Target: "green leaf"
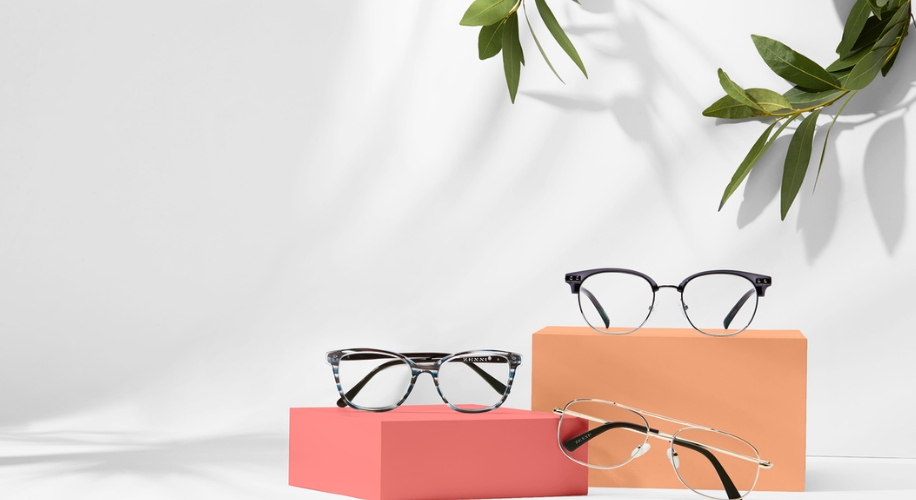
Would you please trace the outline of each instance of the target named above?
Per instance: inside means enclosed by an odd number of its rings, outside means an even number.
[[[805,89],[796,86],[782,95],[797,109],[803,109],[821,105],[829,102],[841,96],[846,91],[838,89],[833,89],[825,91],[811,92]]]
[[[769,67],[777,74],[783,78],[801,87],[811,90],[827,90],[831,88],[841,88],[839,82],[826,70],[815,62],[778,41],[757,35],[751,35],[759,53]]]
[[[720,84],[727,94],[740,103],[747,106],[763,112],[763,108],[748,95],[745,90],[733,82],[723,70],[719,67],[718,73]]]
[[[778,123],[781,118],[777,120],[769,126],[753,146],[736,171],[725,191],[719,205],[720,211],[724,204],[746,177],[759,160],[787,126],[799,115],[795,114],[790,116],[771,137],[767,140],[771,130]]]
[[[882,15],[882,8],[878,6],[877,1],[878,0],[867,0],[867,4],[868,3],[871,10],[879,20],[881,19]]]
[[[565,83],[553,66],[550,61],[542,47],[535,33],[528,17],[527,8],[524,3],[523,6],[527,24],[538,49],[540,53],[553,73],[561,82]]]
[[[588,78],[587,72],[576,49],[563,30],[557,21],[554,15],[544,0],[535,0],[537,9],[547,28],[561,47],[587,78]]]
[[[766,148],[768,148],[778,137],[786,127],[800,115],[800,114],[794,114],[789,117],[787,121],[783,123],[783,124],[770,139],[767,144]],[[764,154],[766,150],[765,148]]]
[[[519,40],[518,19],[517,12],[513,12],[506,21],[503,33],[502,46],[504,69],[508,88],[512,103],[514,103],[519,84],[521,67],[523,56],[522,48]]]
[[[496,55],[502,50],[502,39],[504,23],[499,21],[498,23],[482,27],[478,39],[479,60],[484,60]]]
[[[720,211],[728,199],[747,176],[750,171],[760,158],[764,150],[771,131],[779,121],[777,120],[770,125],[757,140],[739,166],[725,190],[721,199],[718,210]]]
[[[747,95],[752,99],[765,111],[769,113],[793,109],[792,104],[783,96],[771,90],[759,88],[746,89]]]
[[[872,17],[867,20],[866,24],[851,50],[854,51],[873,45],[881,35],[889,23],[890,18],[886,18],[883,20],[879,20],[874,17]]]
[[[890,19],[887,26],[882,30],[880,39],[876,43],[876,47],[889,45],[893,43],[888,43],[888,38],[896,38],[900,33],[908,22],[909,12],[909,8],[898,8]],[[891,32],[895,32],[897,34],[890,35]]]
[[[504,19],[515,6],[518,0],[475,0],[466,11],[459,24],[465,26],[488,26],[496,23]]]
[[[842,39],[836,50],[842,59],[846,57],[850,52],[871,14],[870,8],[866,0],[858,0],[852,9],[846,21],[843,34]]]
[[[727,119],[742,119],[760,116],[764,114],[763,110],[759,108],[753,108],[740,103],[730,96],[726,95],[711,105],[702,112],[703,116]]]
[[[834,126],[838,117],[843,111],[857,91],[853,91],[844,103],[835,114],[825,136],[824,142],[818,167],[818,169],[815,181],[815,189],[817,184],[824,160],[827,146],[832,129]]]
[[[878,7],[883,9],[888,3],[888,0],[876,0],[876,4]]]
[[[845,83],[846,88],[850,90],[858,90],[863,88],[873,81],[894,50],[893,46],[887,48],[872,50],[853,67]]]
[[[848,68],[842,70],[831,72],[838,80],[845,89],[846,80],[847,80],[852,68]]]
[[[811,156],[813,139],[816,128],[816,123],[822,108],[811,112],[801,123],[791,139],[785,161],[781,189],[781,220],[785,219],[787,213],[798,193],[805,176]]]
[[[890,70],[893,66],[898,54],[899,54],[899,49],[893,52],[893,53],[884,65],[881,70],[882,76],[886,76]]]
[[[834,73],[838,71],[853,67],[860,60],[868,53],[868,50],[861,50],[853,54],[837,60],[826,68],[828,72]]]

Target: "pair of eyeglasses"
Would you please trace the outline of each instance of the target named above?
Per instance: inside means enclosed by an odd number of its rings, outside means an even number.
[[[558,426],[558,441],[561,451],[570,459],[582,465],[599,469],[616,469],[637,458],[650,450],[649,438],[668,441],[667,455],[676,475],[684,486],[703,496],[719,500],[732,500],[745,498],[754,488],[761,468],[768,469],[774,465],[769,461],[761,460],[755,447],[737,436],[710,428],[693,424],[612,402],[593,399],[578,399],[568,402],[563,409],[556,408],[552,411],[561,416]],[[673,434],[667,434],[649,426],[647,416],[685,426]]]
[[[766,289],[773,283],[770,276],[734,270],[712,270],[693,274],[677,285],[659,285],[652,278],[638,271],[618,268],[602,268],[569,273],[565,277],[566,283],[570,285],[572,294],[577,294],[580,310],[585,320],[593,329],[602,333],[615,334],[631,333],[645,324],[654,308],[656,292],[662,288],[672,288],[679,292],[683,311],[692,327],[701,333],[713,336],[730,336],[745,330],[754,318],[759,298],[764,296]]]
[[[327,361],[332,367],[340,398],[337,402],[338,407],[348,406],[360,410],[381,412],[391,410],[401,405],[411,392],[420,374],[429,372],[443,402],[456,411],[468,413],[486,412],[499,407],[506,399],[510,391],[517,367],[521,364],[521,355],[513,352],[493,350],[467,351],[453,354],[441,353],[398,353],[374,349],[357,348],[332,351],[327,354]]]

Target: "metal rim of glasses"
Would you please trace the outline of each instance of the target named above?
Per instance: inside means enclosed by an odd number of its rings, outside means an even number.
[[[473,350],[454,353],[400,353],[378,349],[366,348],[351,348],[327,352],[326,358],[331,367],[340,397],[336,405],[342,407],[349,406],[360,411],[381,412],[390,411],[402,405],[409,396],[420,374],[429,373],[441,399],[453,410],[464,413],[480,413],[492,410],[502,405],[510,393],[516,369],[521,363],[521,355],[510,351],[492,350]],[[479,408],[463,408],[449,402],[439,386],[438,375],[439,367],[457,357],[472,357],[476,354],[498,357],[505,360],[509,367],[508,379],[504,385],[500,400],[490,406]],[[362,387],[379,369],[375,370],[366,376],[349,391],[345,392],[341,383],[339,371],[340,362],[349,356],[378,355],[381,359],[390,358],[406,365],[411,371],[411,376],[401,400],[392,405],[375,407],[363,406],[355,403],[351,400]],[[419,363],[413,359],[425,359]]]
[[[555,408],[553,412],[560,415],[560,419],[558,423],[557,438],[559,448],[568,458],[581,465],[597,469],[613,469],[623,466],[640,455],[636,453],[622,463],[614,466],[602,466],[583,462],[572,457],[563,446],[563,439],[561,433],[563,419],[567,414],[573,416],[600,423],[608,423],[601,419],[569,410],[570,405],[587,402],[612,405],[621,409],[629,411],[639,416],[646,425],[645,438],[641,446],[645,444],[650,436],[668,441],[670,453],[676,453],[674,447],[675,441],[696,445],[708,450],[719,452],[757,464],[754,481],[748,489],[746,493],[735,496],[730,496],[728,500],[739,500],[747,497],[753,490],[759,477],[759,468],[773,468],[772,462],[760,459],[758,450],[751,443],[733,434],[709,427],[690,423],[685,421],[642,410],[611,401],[587,398],[570,400],[563,409]],[[754,456],[743,455],[689,440],[677,439],[678,434],[687,430],[702,430],[726,436],[737,440],[747,445],[753,451]],[[670,422],[684,427],[670,435],[651,428],[648,424],[646,416]],[[702,496],[716,500],[722,500],[721,497],[716,497],[705,494],[689,486],[681,476],[673,461],[669,460],[678,479],[685,487]]]
[[[759,298],[761,295],[754,283],[744,272],[707,271],[705,272],[697,273],[687,278],[677,287],[680,292],[680,299],[683,313],[685,317],[694,329],[706,335],[718,337],[728,337],[742,332],[748,328],[753,321],[759,304]],[[733,332],[723,333],[718,333],[707,331],[697,326],[688,313],[688,307],[684,298],[684,294],[689,284],[698,278],[715,275],[725,275],[734,276],[747,281],[750,286],[750,290],[746,295],[741,298],[735,306],[735,313],[753,297],[753,306],[750,316],[745,325]]]
[[[676,454],[675,442],[682,431],[699,430],[710,432],[714,432],[732,438],[745,444],[754,452],[754,456],[758,461],[758,465],[755,469],[754,479],[748,488],[746,492],[739,492],[740,496],[734,499],[728,500],[740,500],[746,498],[754,489],[759,478],[760,467],[767,468],[773,467],[768,461],[769,466],[760,465],[759,453],[757,449],[749,442],[739,437],[729,433],[715,429],[705,428],[698,426],[683,427],[673,434],[669,446],[670,453]],[[723,500],[719,497],[708,495],[690,486],[687,482],[681,475],[679,470],[671,460],[669,460],[678,479],[684,486],[699,495],[716,500]]]
[[[635,459],[638,455],[632,455],[622,463],[616,465],[604,466],[583,462],[573,457],[566,449],[563,445],[563,439],[561,434],[562,424],[564,419],[567,415],[569,406],[578,403],[590,402],[599,403],[611,403],[631,413],[640,419],[645,425],[646,431],[643,436],[643,440],[640,446],[645,445],[648,440],[649,434],[648,432],[649,426],[648,422],[644,416],[633,410],[611,402],[586,398],[573,400],[568,402],[560,413],[560,419],[557,426],[557,440],[560,450],[571,460],[581,465],[591,468],[606,470],[616,469],[625,465]],[[557,413],[556,408],[553,412]]]
[[[765,291],[772,283],[772,278],[764,275],[742,271],[725,269],[699,272],[686,277],[679,285],[659,285],[652,278],[645,274],[637,271],[621,268],[600,268],[575,272],[566,274],[566,282],[570,285],[572,293],[576,294],[580,313],[587,324],[594,330],[602,334],[619,335],[629,334],[643,327],[653,312],[656,298],[656,292],[661,288],[673,288],[677,290],[680,296],[681,310],[691,327],[702,334],[717,337],[729,337],[742,332],[748,328],[754,319],[759,303],[759,298],[765,295]],[[747,323],[740,328],[732,332],[722,333],[711,332],[698,327],[688,313],[688,307],[684,298],[684,293],[688,284],[697,278],[712,275],[727,275],[739,277],[747,281],[750,285],[753,292],[753,309]],[[583,305],[583,291],[585,296],[596,308],[601,309],[595,297],[587,289],[582,287],[591,276],[610,273],[625,274],[642,278],[648,285],[651,292],[651,300],[646,315],[636,327],[625,331],[613,331],[603,330],[591,323]],[[750,299],[751,295],[747,295],[738,300],[737,308],[744,305],[746,300]]]

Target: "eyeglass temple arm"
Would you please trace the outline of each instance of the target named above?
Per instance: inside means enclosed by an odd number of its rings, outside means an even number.
[[[740,499],[742,496],[717,458],[703,445],[689,441],[674,438],[673,443],[697,452],[704,456],[711,464],[716,471],[727,495],[729,499]]]
[[[599,426],[591,429],[581,434],[574,436],[563,443],[563,447],[571,452],[574,451],[591,440],[609,430],[616,428],[621,428],[645,435],[647,427],[628,422],[606,422]],[[657,433],[659,431],[650,428],[649,431]]]
[[[378,366],[371,371],[345,394],[347,400],[352,401],[353,399],[370,380],[378,373],[387,368],[403,364],[403,361],[399,360],[392,360],[394,361],[389,361]],[[336,405],[341,408],[347,407],[343,397],[342,397],[337,400]]]
[[[763,468],[772,468],[773,464],[771,462],[729,451],[713,446],[678,438],[677,442],[688,442],[706,449],[722,453],[743,460],[752,462]],[[598,423],[603,425],[610,423],[599,418],[573,411],[556,408],[552,412],[559,415],[569,415]],[[667,435],[649,427],[650,436],[667,440],[674,440],[673,436]],[[634,429],[633,427],[627,429],[644,434],[646,428],[642,426],[636,425]],[[667,417],[645,412],[650,415],[659,418],[667,419]],[[697,427],[693,424],[685,424],[693,427]]]
[[[507,386],[479,367],[473,362],[465,362],[464,364],[469,367],[482,378],[499,394],[504,394],[507,390]]]
[[[345,394],[347,400],[352,401],[365,385],[377,374],[383,370],[390,367],[399,365],[403,362],[399,360],[394,360],[382,364],[371,371]],[[469,367],[482,378],[495,390],[500,394],[506,394],[507,386],[479,367],[475,363],[467,361],[463,363]],[[342,408],[347,406],[342,396],[335,405]],[[408,358],[414,356],[421,357],[416,355],[407,355]],[[422,357],[436,357],[423,355]]]
[[[588,289],[580,287],[580,292],[585,294],[596,309],[601,317],[604,323],[606,328],[609,328],[609,319],[604,309],[600,303],[594,295]]]
[[[734,318],[737,314],[741,308],[751,296],[752,296],[757,292],[754,290],[749,290],[741,297],[729,312],[726,316],[724,320],[724,328],[727,329]]]

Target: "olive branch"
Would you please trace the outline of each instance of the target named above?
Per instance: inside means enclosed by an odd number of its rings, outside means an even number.
[[[782,43],[762,36],[752,35],[753,41],[761,57],[776,74],[793,84],[793,88],[782,94],[763,88],[744,89],[732,81],[722,69],[718,70],[719,82],[727,94],[703,111],[704,116],[728,119],[771,117],[775,119],[752,146],[725,189],[719,207],[719,211],[762,156],[789,124],[806,113],[792,136],[785,159],[781,188],[781,220],[785,218],[800,189],[810,162],[817,120],[823,109],[846,97],[827,130],[815,180],[816,187],[831,131],[838,117],[855,94],[873,81],[879,72],[885,77],[894,63],[903,40],[907,35],[911,20],[916,23],[911,11],[911,0],[857,0],[846,21],[841,41],[836,49],[838,59],[825,68]]]
[[[550,61],[537,38],[527,13],[524,0],[475,0],[468,8],[459,24],[466,26],[482,26],[478,38],[478,51],[480,60],[491,58],[502,52],[504,70],[511,101],[514,103],[520,80],[521,66],[525,64],[524,55],[519,38],[518,11],[521,8],[532,36],[539,51],[554,74],[562,83],[563,80]],[[587,78],[587,72],[576,49],[557,21],[545,0],[535,0],[537,10],[545,25],[556,41]]]

